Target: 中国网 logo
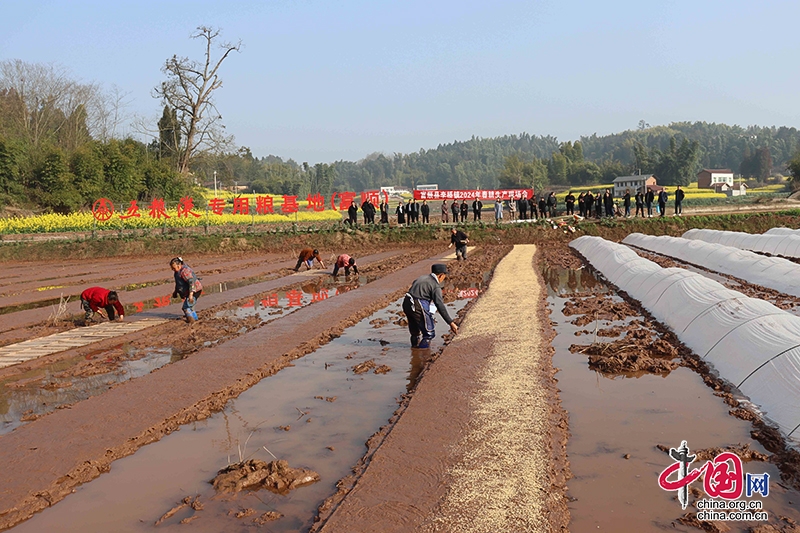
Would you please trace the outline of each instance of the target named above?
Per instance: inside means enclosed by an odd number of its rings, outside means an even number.
[[[720,453],[697,468],[690,469],[690,465],[696,460],[697,456],[691,453],[686,441],[682,441],[678,448],[670,448],[669,455],[675,461],[662,471],[658,478],[658,484],[664,491],[675,491],[683,510],[688,506],[689,485],[702,478],[703,490],[708,497],[695,501],[694,506],[698,510],[697,519],[703,521],[767,521],[768,513],[762,510],[763,504],[762,499],[746,499],[758,494],[766,498],[769,494],[769,473],[753,474],[743,472],[741,457],[730,451]]]

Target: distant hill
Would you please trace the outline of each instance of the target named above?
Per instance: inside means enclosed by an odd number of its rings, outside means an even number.
[[[493,188],[498,186],[498,179],[509,156],[516,155],[525,160],[541,159],[547,162],[562,144],[553,136],[539,136],[523,133],[492,138],[474,137],[468,140],[439,145],[434,149],[391,156],[373,154],[358,162],[338,161],[332,164],[335,170],[334,188],[338,190],[362,190],[373,189],[383,185],[400,185],[408,187],[422,183],[436,183],[441,188],[454,189]],[[760,149],[768,148],[774,170],[782,171],[788,161],[800,148],[800,131],[793,127],[744,127],[702,122],[681,122],[663,126],[650,127],[602,136],[583,136],[579,139],[585,160],[599,165],[601,172],[607,167],[615,173],[635,171],[634,146],[639,143],[648,149],[669,150],[671,139],[695,141],[699,142],[699,155],[694,171],[704,168],[730,168],[738,173],[743,161],[752,156]]]

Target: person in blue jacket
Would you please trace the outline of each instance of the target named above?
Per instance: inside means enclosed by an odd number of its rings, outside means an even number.
[[[443,301],[441,285],[447,275],[447,267],[443,264],[432,264],[431,274],[425,275],[414,281],[403,301],[403,310],[407,318],[412,347],[424,349],[430,347],[430,341],[435,338],[434,306],[454,333],[458,333],[458,327],[451,317]]]

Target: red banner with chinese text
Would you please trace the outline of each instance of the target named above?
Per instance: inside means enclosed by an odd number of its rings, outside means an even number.
[[[530,198],[533,196],[533,189],[508,189],[502,190],[497,189],[493,190],[413,190],[413,196],[415,200],[473,200],[477,198],[482,201],[487,200],[494,200],[498,198],[502,200],[516,199],[521,197]]]

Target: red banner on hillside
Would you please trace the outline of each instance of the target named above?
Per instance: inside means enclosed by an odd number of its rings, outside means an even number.
[[[480,200],[494,200],[498,198],[502,200],[517,199],[522,197],[530,199],[533,195],[533,189],[514,189],[510,190],[413,190],[413,196],[415,200],[474,200],[476,197]]]

